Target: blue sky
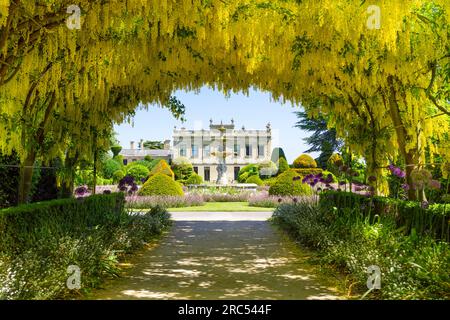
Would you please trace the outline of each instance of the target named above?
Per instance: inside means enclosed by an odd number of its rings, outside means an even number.
[[[241,93],[225,97],[223,93],[204,86],[199,93],[178,91],[173,94],[186,106],[185,122],[177,121],[168,110],[151,105],[148,110],[137,110],[132,124],[116,125],[114,130],[118,133],[117,137],[123,147],[128,149],[130,141],[149,140],[159,140],[172,139],[172,133],[174,126],[195,129],[208,128],[211,117],[214,123],[222,121],[228,124],[233,117],[237,129],[243,126],[247,129],[264,129],[267,123],[271,122],[274,139],[273,147],[279,146],[283,148],[290,163],[300,154],[309,148],[302,139],[309,135],[294,127],[296,121],[296,117],[293,112],[300,109],[287,104],[271,101],[270,93],[253,90],[249,91],[249,97]],[[315,158],[318,154],[312,154]]]

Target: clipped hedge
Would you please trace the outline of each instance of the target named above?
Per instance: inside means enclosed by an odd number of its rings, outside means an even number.
[[[144,184],[138,193],[141,196],[166,195],[164,196],[183,196],[184,194],[180,183],[175,181],[170,177],[162,173],[158,173],[150,177]]]
[[[129,176],[133,177],[136,182],[140,182],[143,179],[147,178],[150,172],[148,168],[147,167],[143,165],[138,164],[136,165],[132,165],[128,167],[127,168],[126,172]]]
[[[124,196],[121,192],[107,195],[94,195],[86,198],[74,199],[61,199],[31,204],[27,204],[0,210],[0,252],[9,253],[18,253],[31,247],[42,238],[59,238],[68,235],[81,235],[86,228],[94,228],[99,225],[118,225],[123,217],[124,213]]]
[[[307,195],[311,195],[313,191],[309,185],[302,183],[301,178],[294,170],[287,170],[287,171],[278,176],[275,182],[270,186],[269,191],[270,195],[284,196]]]
[[[241,168],[238,174],[238,182],[243,183],[247,180],[248,177],[255,175],[259,175],[259,166],[255,164],[250,164]]]
[[[356,209],[371,217],[378,215],[382,216],[387,215],[393,216],[398,226],[404,228],[407,235],[413,231],[424,236],[425,234],[429,235],[436,239],[444,240],[450,242],[450,205],[446,204],[434,204],[424,208],[420,203],[395,199],[384,197],[369,197],[348,192],[328,191],[320,194],[320,205],[328,211],[335,210],[339,212],[346,209]]]

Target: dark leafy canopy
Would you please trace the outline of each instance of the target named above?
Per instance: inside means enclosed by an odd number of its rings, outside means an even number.
[[[326,168],[326,162],[331,155],[342,147],[343,143],[336,135],[336,131],[334,128],[328,129],[326,120],[323,117],[313,118],[308,117],[307,113],[302,111],[295,112],[298,119],[298,122],[294,126],[298,128],[312,133],[312,135],[303,140],[311,147],[307,150],[303,152],[307,153],[312,152],[321,152],[317,160],[319,166]]]
[[[160,150],[164,148],[164,143],[160,141],[146,141],[144,142],[143,143],[143,148],[146,149],[156,150]]]

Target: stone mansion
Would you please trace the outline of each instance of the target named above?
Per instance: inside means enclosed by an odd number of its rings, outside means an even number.
[[[167,160],[169,163],[174,159],[180,157],[185,157],[189,159],[193,165],[195,172],[201,176],[207,182],[229,183],[237,180],[238,172],[243,166],[254,163],[270,160],[272,149],[272,134],[270,124],[267,124],[266,128],[262,130],[247,130],[244,126],[240,129],[236,129],[233,119],[230,123],[225,124],[221,122],[215,124],[210,120],[209,130],[202,129],[198,130],[188,130],[184,128],[177,129],[175,126],[173,133],[173,142],[171,145],[169,140],[164,141],[164,150],[146,150],[141,148],[143,139],[139,144],[138,150],[134,148],[134,142],[130,142],[130,149],[125,149],[121,151],[125,164],[131,161],[135,161],[143,159],[147,155],[153,158],[159,158]],[[222,177],[222,181],[218,181],[219,175],[220,163],[226,172]]]

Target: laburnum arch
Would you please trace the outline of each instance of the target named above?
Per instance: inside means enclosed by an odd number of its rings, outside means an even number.
[[[122,122],[139,105],[150,103],[166,104],[172,92],[179,89],[197,90],[205,84],[226,92],[246,91],[251,87],[271,92],[274,99],[279,99],[303,106],[310,116],[324,115],[353,152],[366,158],[370,174],[377,177],[375,184],[378,193],[386,193],[385,168],[389,162],[399,157],[406,163],[408,180],[413,168],[425,164],[425,154],[439,155],[448,160],[450,153],[448,132],[449,128],[448,83],[450,54],[448,21],[450,5],[446,0],[424,1],[375,1],[381,16],[375,16],[370,4],[359,0],[328,1],[199,0],[111,1],[78,1],[77,5],[81,10],[80,29],[69,29],[65,21],[72,15],[66,11],[73,1],[40,1],[2,0],[0,8],[0,148],[2,152],[18,151],[22,161],[21,198],[26,197],[32,173],[32,165],[37,158],[48,159],[58,156],[66,159],[69,172],[77,160],[91,156],[90,140],[102,146],[108,143],[107,133],[114,122]],[[374,18],[379,24],[370,24]]]

